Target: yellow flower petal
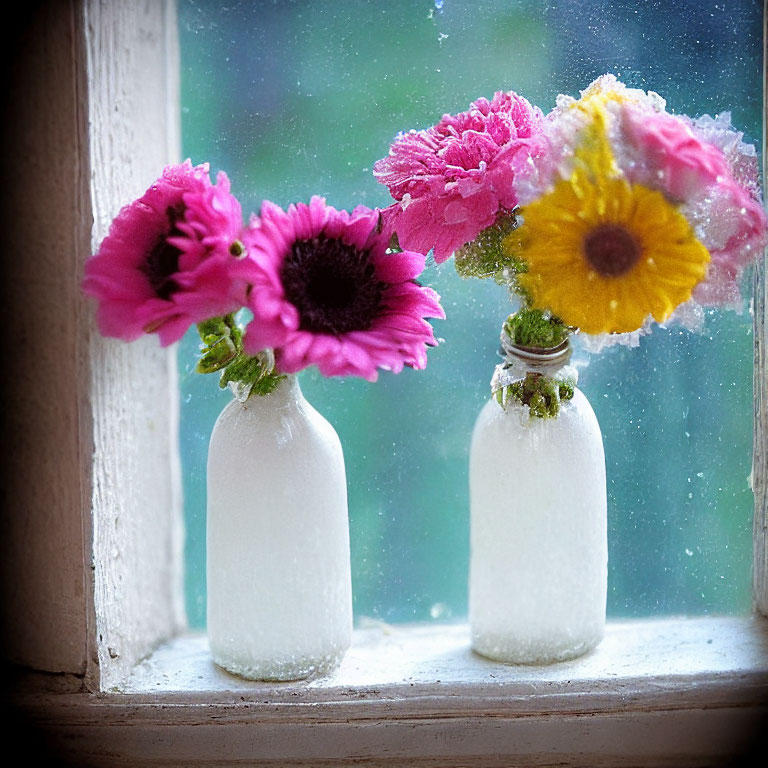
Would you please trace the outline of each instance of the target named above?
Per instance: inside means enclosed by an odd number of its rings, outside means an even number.
[[[605,130],[604,102],[597,98],[585,106],[592,118],[584,143],[575,153],[575,169],[571,178],[559,181],[552,190],[522,209],[523,225],[505,240],[505,247],[526,263],[528,271],[519,275],[519,283],[529,294],[535,307],[547,309],[567,323],[589,334],[630,332],[639,329],[649,316],[659,322],[666,320],[678,305],[690,299],[693,289],[706,275],[709,253],[696,238],[686,218],[658,191],[630,183],[619,175]],[[610,262],[620,267],[601,272],[593,250],[591,262],[586,242],[591,233],[603,238],[608,230],[615,231],[618,226],[628,235],[613,240],[636,245],[637,252],[621,250],[632,258]]]

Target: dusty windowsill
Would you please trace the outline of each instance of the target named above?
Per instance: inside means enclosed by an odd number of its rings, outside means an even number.
[[[579,659],[545,666],[513,666],[490,661],[471,652],[469,644],[469,627],[465,625],[382,625],[356,630],[353,645],[338,670],[330,676],[295,683],[262,683],[240,679],[212,663],[205,634],[187,634],[163,646],[139,666],[121,688],[122,693],[141,694],[173,692],[212,698],[229,693],[270,693],[271,698],[291,700],[328,700],[342,692],[356,690],[360,696],[373,689],[407,696],[418,686],[418,693],[438,692],[452,686],[465,691],[508,693],[513,690],[530,695],[540,688],[593,690],[597,686],[608,689],[617,688],[631,681],[637,686],[665,677],[676,679],[704,677],[710,680],[761,671],[768,675],[768,636],[764,620],[744,617],[641,620],[608,622],[605,638],[597,648]]]
[[[213,665],[204,635],[185,635],[165,645],[137,667],[118,693],[57,695],[30,704],[30,713],[43,723],[57,746],[77,756],[80,765],[184,766],[244,764],[294,766],[355,765],[449,766],[630,765],[719,766],[743,751],[768,713],[768,620],[757,616],[610,622],[602,645],[582,658],[549,666],[509,666],[481,659],[470,651],[466,625],[382,626],[356,631],[352,648],[339,669],[329,677],[297,683],[260,683],[238,679]]]

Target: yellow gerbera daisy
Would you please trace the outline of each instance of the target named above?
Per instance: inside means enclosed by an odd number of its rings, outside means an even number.
[[[649,316],[659,322],[666,320],[678,305],[689,299],[696,284],[705,277],[709,258],[708,250],[697,240],[687,219],[660,192],[629,183],[618,172],[605,131],[605,113],[600,105],[594,105],[593,120],[585,133],[584,142],[575,155],[575,169],[571,177],[558,182],[554,189],[521,209],[523,224],[506,238],[505,246],[525,263],[528,271],[518,275],[519,285],[526,291],[534,307],[548,309],[568,325],[576,326],[588,334],[632,332],[640,328]]]

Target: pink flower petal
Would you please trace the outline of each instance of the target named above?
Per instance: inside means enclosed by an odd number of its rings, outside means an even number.
[[[247,351],[252,354],[268,347],[274,349],[277,368],[283,372],[294,373],[313,364],[325,376],[350,375],[376,380],[377,368],[397,370],[425,359],[426,347],[435,343],[431,326],[422,318],[444,315],[436,293],[413,282],[423,269],[425,260],[422,254],[410,252],[387,253],[390,235],[387,231],[377,232],[380,212],[359,206],[352,214],[336,210],[319,198],[313,198],[309,205],[299,204],[291,206],[284,212],[265,202],[260,219],[249,224],[247,238],[248,254],[230,272],[253,286],[248,294],[248,307],[254,315],[243,338]],[[315,243],[314,248],[327,248],[331,258],[350,258],[357,271],[355,281],[372,280],[378,306],[368,304],[376,314],[371,320],[361,317],[359,329],[353,326],[337,332],[336,320],[320,331],[316,313],[302,319],[303,304],[294,305],[286,296],[294,294],[283,285],[285,260],[295,258],[294,244],[303,240],[303,268],[312,260],[305,243]],[[337,298],[323,310],[321,295],[330,288],[324,282],[322,290],[303,300],[317,303],[313,312],[335,312]],[[335,270],[343,268],[329,263],[327,273],[339,279]],[[341,323],[352,322],[344,314]],[[338,250],[334,250],[333,241],[339,241]]]
[[[405,282],[414,279],[423,272],[425,265],[425,256],[420,253],[408,251],[397,253],[384,253],[374,259],[377,278],[383,282],[392,284]]]
[[[207,164],[194,167],[189,160],[181,164],[168,166],[142,197],[123,208],[113,222],[97,253],[86,262],[82,291],[98,299],[100,329],[103,334],[131,341],[146,333],[157,333],[163,346],[178,340],[191,325],[218,314],[226,314],[238,306],[231,293],[232,283],[227,273],[228,264],[233,260],[228,251],[230,244],[239,238],[242,225],[240,205],[229,191],[229,182],[225,175],[219,174],[216,187],[210,183]]]
[[[403,204],[385,209],[388,227],[396,231],[402,247],[426,253],[433,248],[438,264],[493,223],[500,209],[510,209],[516,205],[515,182],[516,170],[523,166],[528,157],[540,154],[545,146],[542,112],[514,92],[497,92],[492,100],[477,99],[464,114],[445,115],[437,125],[423,131],[400,134],[392,144],[389,155],[374,164],[374,176],[388,187],[394,199]],[[501,157],[515,160],[501,162]]]

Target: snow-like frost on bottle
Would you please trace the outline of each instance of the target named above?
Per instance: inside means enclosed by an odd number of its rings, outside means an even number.
[[[219,415],[210,440],[207,473],[207,629],[213,661],[229,671],[247,678],[265,680],[292,680],[333,671],[351,644],[352,606],[346,477],[341,443],[334,429],[304,398],[295,377],[289,377],[271,394],[230,402]]]
[[[504,409],[494,397],[486,403],[475,424],[470,451],[471,554],[469,608],[473,650],[492,659],[512,663],[549,663],[577,657],[597,645],[604,634],[607,578],[607,511],[605,462],[601,432],[591,405],[577,387],[571,400],[562,402],[555,418],[531,418],[527,405],[509,401]]]

